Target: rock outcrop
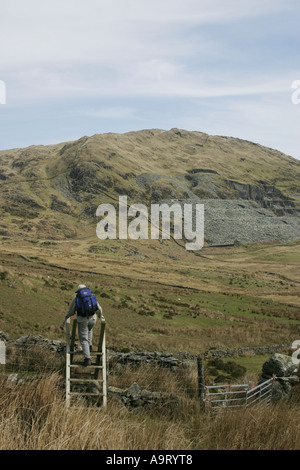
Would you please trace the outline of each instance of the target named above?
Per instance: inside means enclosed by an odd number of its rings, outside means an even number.
[[[299,383],[299,377],[297,376],[298,370],[298,366],[292,362],[292,358],[288,356],[283,354],[275,353],[263,364],[261,377],[259,383],[264,381],[275,376],[276,380],[273,387],[272,400],[274,402],[282,401],[282,400],[286,401],[290,399],[292,394],[292,386]]]
[[[77,141],[49,146],[33,146],[29,148],[0,151],[0,200],[6,215],[6,226],[2,228],[7,237],[24,236],[20,230],[25,224],[27,238],[53,237],[58,239],[79,236],[78,220],[96,224],[96,209],[100,203],[116,201],[119,195],[127,195],[130,203],[138,202],[148,205],[154,203],[205,204],[205,238],[209,245],[240,244],[269,241],[289,242],[298,239],[300,235],[299,209],[300,193],[299,179],[300,173],[300,162],[275,150],[242,140],[174,129],[164,131],[156,129],[120,134],[108,134],[83,137]]]

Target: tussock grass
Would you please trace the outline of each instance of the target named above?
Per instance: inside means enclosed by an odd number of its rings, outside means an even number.
[[[88,449],[99,450],[120,449],[124,450],[135,449],[183,449],[189,444],[182,429],[172,422],[157,419],[153,420],[146,416],[138,416],[131,413],[125,408],[113,401],[110,401],[106,410],[95,407],[88,407],[79,400],[74,407],[66,411],[65,402],[59,385],[59,377],[55,373],[42,378],[39,382],[29,382],[22,386],[12,390],[2,384],[0,394],[0,410],[1,415],[0,428],[0,450],[55,450],[62,449],[67,450]]]
[[[286,404],[281,403],[267,408],[255,409],[248,408],[235,412],[227,412],[213,420],[207,421],[205,426],[206,430],[205,444],[206,448],[217,450],[219,449],[232,450],[295,450],[299,449],[300,443],[300,428],[299,424],[300,414],[300,409]]]
[[[107,408],[88,406],[79,400],[67,411],[61,385],[61,377],[56,373],[45,375],[38,380],[28,381],[13,388],[8,387],[6,379],[1,378],[0,397],[0,450],[147,450],[187,450],[210,449],[235,450],[260,449],[293,450],[300,449],[300,413],[299,400],[295,400],[287,404],[273,405],[266,409],[243,409],[233,412],[226,412],[219,415],[203,414],[196,400],[190,401],[182,396],[175,413],[170,414],[167,408],[145,410],[138,414],[128,409],[113,399],[109,399]]]

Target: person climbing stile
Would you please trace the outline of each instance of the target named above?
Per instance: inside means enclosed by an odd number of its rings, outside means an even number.
[[[67,319],[77,313],[78,335],[84,357],[84,361],[83,365],[86,366],[91,365],[90,353],[92,349],[93,328],[95,325],[97,320],[97,316],[103,320],[104,320],[102,309],[97,300],[95,295],[91,291],[90,289],[83,284],[79,284],[77,289],[76,294],[71,303],[68,312],[65,317],[65,319],[60,328],[63,329]]]

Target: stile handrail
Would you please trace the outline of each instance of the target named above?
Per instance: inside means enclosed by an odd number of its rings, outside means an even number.
[[[106,344],[106,336],[105,331],[106,323],[104,318],[101,318],[101,323],[98,347],[98,351],[95,364],[90,365],[95,369],[93,376],[94,381],[102,382],[102,391],[103,407],[106,408],[107,404],[108,385],[107,382],[107,367]],[[86,392],[79,393],[71,392],[71,381],[75,381],[75,378],[71,378],[71,367],[74,367],[73,361],[75,337],[76,335],[77,320],[75,318],[73,322],[72,335],[71,332],[70,318],[68,318],[66,322],[66,408],[70,408],[71,395],[91,395]],[[102,369],[102,380],[99,379],[99,369]],[[101,365],[100,364],[100,353],[102,358]],[[92,380],[86,379],[87,382],[92,382]],[[77,380],[83,381],[79,377]]]

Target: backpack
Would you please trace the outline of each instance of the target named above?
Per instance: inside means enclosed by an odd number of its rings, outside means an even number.
[[[84,289],[77,290],[76,293],[77,294],[75,300],[76,310],[78,315],[88,317],[94,315],[94,314],[98,309],[98,305],[96,297],[91,291],[89,288],[82,288]]]

